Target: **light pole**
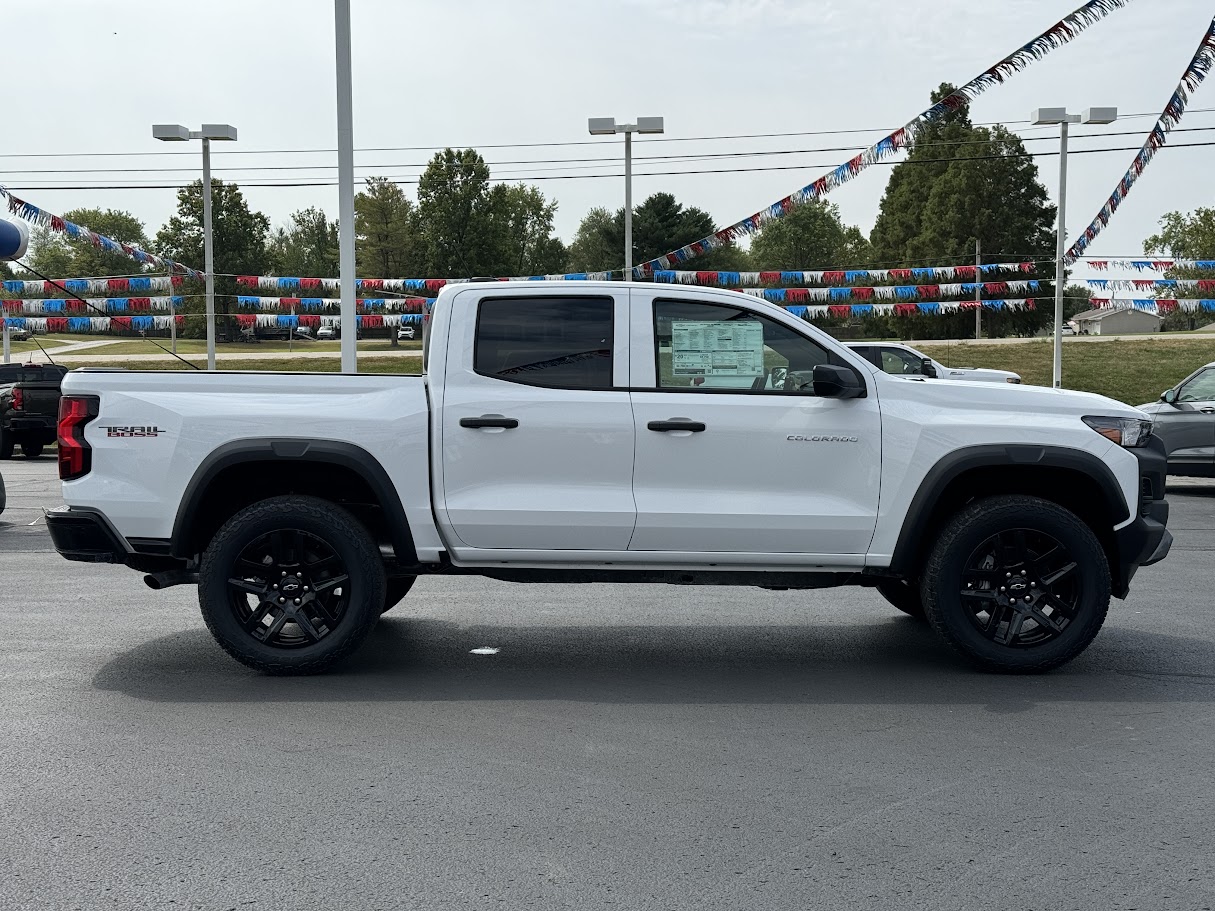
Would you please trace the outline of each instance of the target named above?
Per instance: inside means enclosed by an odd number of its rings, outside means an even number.
[[[591,135],[610,135],[621,133],[625,134],[625,236],[624,241],[625,253],[624,280],[630,280],[632,276],[632,208],[631,138],[633,133],[652,134],[660,134],[664,132],[664,121],[662,117],[639,117],[635,124],[617,124],[614,118],[588,118],[588,128]]]
[[[1031,122],[1035,125],[1049,125],[1058,124],[1060,128],[1060,163],[1059,196],[1057,212],[1057,232],[1053,363],[1053,388],[1061,388],[1062,327],[1065,274],[1063,259],[1066,249],[1066,213],[1067,167],[1069,127],[1071,123],[1082,123],[1088,125],[1104,125],[1116,122],[1119,110],[1115,107],[1086,108],[1082,114],[1069,114],[1065,108],[1038,108],[1031,114]]]
[[[201,130],[193,131],[179,124],[153,124],[153,137],[162,141],[184,141],[195,139],[202,139],[203,183],[202,201],[203,205],[204,256],[206,303],[207,351],[207,370],[212,371],[216,370],[214,277],[212,215],[212,189],[210,167],[210,144],[211,140],[224,141],[236,141],[237,129],[229,124],[203,124]]]
[[[343,373],[357,373],[357,343],[355,234],[352,94],[351,7],[350,0],[335,0],[335,61],[338,153],[340,327],[340,368]]]

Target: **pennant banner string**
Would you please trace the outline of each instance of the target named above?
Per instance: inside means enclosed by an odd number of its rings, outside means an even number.
[[[1083,31],[1116,10],[1126,7],[1131,0],[1090,0],[1027,44],[962,86],[911,121],[854,158],[810,184],[761,211],[698,241],[634,267],[633,276],[638,277],[695,257],[753,233],[769,221],[782,217],[797,205],[821,198],[875,163],[890,157],[912,144],[925,126],[966,105],[991,87],[1003,83],[1014,74],[1074,39]]]
[[[118,241],[46,211],[13,195],[9,190],[0,184],[0,195],[7,198],[9,212],[26,221],[72,238],[90,242],[93,246],[106,252],[122,254],[145,265],[203,280],[203,273],[170,259],[147,252],[138,247]]]
[[[1066,265],[1073,264],[1109,223],[1113,215],[1157,153],[1167,142],[1168,135],[1181,121],[1192,93],[1198,88],[1215,65],[1215,18],[1205,33],[1193,58],[1183,74],[1181,80],[1143,146],[1111,195],[1092,222],[1070,247],[1064,258]]]

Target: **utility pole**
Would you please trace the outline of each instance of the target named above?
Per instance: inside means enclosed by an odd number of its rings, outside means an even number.
[[[975,337],[977,341],[981,339],[982,290],[981,269],[981,241],[976,238],[975,302],[976,302],[975,325]]]

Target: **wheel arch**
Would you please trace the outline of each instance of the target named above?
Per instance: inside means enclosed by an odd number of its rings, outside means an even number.
[[[381,463],[365,449],[345,441],[286,438],[251,438],[232,441],[217,448],[199,465],[185,489],[176,514],[170,541],[170,553],[187,559],[199,554],[225,521],[242,508],[260,500],[288,493],[305,494],[334,502],[355,512],[379,541],[390,545],[399,563],[416,563],[416,553],[408,520],[398,492]]]
[[[987,445],[963,448],[945,456],[928,472],[912,500],[898,538],[890,567],[890,573],[912,579],[945,522],[968,502],[983,496],[1018,494],[1037,496],[1069,509],[1089,525],[1103,545],[1116,579],[1121,562],[1113,528],[1132,516],[1121,487],[1109,465],[1090,453],[1068,447],[1012,445]]]

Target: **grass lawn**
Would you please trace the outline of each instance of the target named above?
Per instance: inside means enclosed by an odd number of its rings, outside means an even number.
[[[328,358],[303,358],[295,359],[279,358],[218,362],[220,372],[250,371],[263,372],[319,372],[340,373],[340,357]],[[358,363],[359,373],[408,375],[421,373],[421,357],[415,357],[360,357]],[[129,370],[189,370],[188,365],[176,360],[161,361],[142,361],[126,362],[116,365]],[[205,359],[192,358],[192,362],[205,368]],[[99,363],[94,366],[105,366]]]
[[[1098,393],[1134,405],[1155,401],[1163,391],[1175,385],[1200,366],[1215,360],[1215,338],[1188,336],[1175,339],[1083,341],[1064,340],[1062,359],[1062,379],[1065,388]],[[986,345],[916,345],[918,349],[949,366],[994,368],[1017,372],[1027,384],[1051,386],[1053,342],[1043,340],[1016,344]]]
[[[21,342],[10,340],[10,351],[16,352],[38,351],[38,345],[33,341],[21,341]],[[56,338],[44,336],[37,336],[37,340],[43,347],[49,351],[66,343]]]

